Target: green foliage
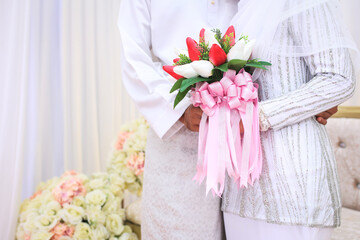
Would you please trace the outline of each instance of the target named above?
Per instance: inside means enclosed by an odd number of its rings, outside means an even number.
[[[245,43],[248,43],[249,41],[248,36],[241,34],[240,39],[239,37],[239,41],[242,39],[244,39]]]
[[[200,59],[203,60],[209,60],[209,53],[210,49],[209,48],[209,44],[205,43],[203,39],[202,41],[200,38],[200,43],[198,45],[198,49],[200,52]]]
[[[230,36],[226,35],[227,36],[223,36],[225,37],[221,40],[220,44],[222,48],[225,52],[227,55],[230,50],[232,46],[231,45],[231,39],[234,38],[234,33],[230,33]]]
[[[236,72],[240,71],[247,63],[247,61],[238,59],[234,59],[228,62],[228,68],[231,69],[236,70]]]
[[[183,81],[184,80],[187,78],[182,78],[178,80],[177,80],[172,87],[170,91],[170,93],[171,93],[180,88]]]
[[[245,66],[248,67],[260,68],[261,69],[267,70],[268,69],[264,66],[271,66],[272,64],[268,62],[264,61],[258,61],[258,59],[254,59],[249,61],[248,61]]]
[[[186,55],[184,54],[180,54],[179,56],[180,60],[176,63],[173,65],[182,65],[186,64],[191,63],[191,62],[190,58]]]
[[[195,78],[191,78],[183,80],[181,84],[180,91],[181,92],[185,91],[187,88],[193,86],[195,83],[200,82],[204,82],[208,80],[206,78],[198,77],[193,77]]]
[[[174,108],[176,107],[181,100],[183,100],[183,99],[190,90],[191,90],[192,86],[189,86],[188,88],[181,92],[182,91],[179,91],[174,101]]]
[[[215,67],[215,69],[218,69],[222,71],[223,72],[229,71],[228,70],[228,63],[225,63],[219,66]]]
[[[220,44],[222,39],[222,34],[220,30],[221,29],[212,29],[211,31],[215,33],[215,38]]]
[[[215,34],[215,38],[219,43],[221,47],[225,52],[227,55],[231,47],[231,37],[235,37],[233,33],[231,33],[231,36],[224,36],[224,38],[223,39],[222,34],[220,30],[218,29],[212,29],[212,33],[213,31]]]

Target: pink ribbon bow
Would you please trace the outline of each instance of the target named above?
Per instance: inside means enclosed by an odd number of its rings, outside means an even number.
[[[226,173],[236,181],[239,187],[247,187],[247,184],[253,185],[254,181],[259,178],[262,166],[262,154],[260,142],[259,122],[258,113],[258,85],[252,82],[252,76],[243,69],[236,75],[236,70],[228,70],[220,81],[209,84],[207,82],[197,83],[196,88],[191,91],[191,101],[195,107],[200,107],[204,111],[200,124],[198,152],[197,173],[193,179],[200,183],[207,177],[206,186],[207,184],[206,193],[212,191],[213,195],[221,196],[224,190],[225,176]],[[241,135],[239,125],[241,119],[244,127],[244,132],[243,136]]]

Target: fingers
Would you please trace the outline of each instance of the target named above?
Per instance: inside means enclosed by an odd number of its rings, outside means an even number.
[[[185,125],[188,129],[189,130],[193,132],[199,132],[199,124],[187,123]]]
[[[184,116],[184,123],[187,128],[191,131],[195,132],[199,132],[199,127],[203,111],[200,108],[192,106],[187,107],[189,108],[185,111]]]
[[[203,110],[202,112],[201,108],[197,107],[192,107],[192,112],[194,115],[195,116],[198,118],[201,118],[202,116]]]
[[[338,106],[334,107],[326,111],[327,112],[332,115],[333,115],[338,112]]]
[[[316,119],[320,124],[325,125],[327,124],[327,120],[321,117],[317,117]]]
[[[336,107],[338,106],[334,107],[324,112],[320,113],[316,115],[316,120],[321,124],[326,125],[327,123],[327,119],[328,119],[338,111],[338,107]]]
[[[317,113],[316,117],[321,117],[323,119],[327,119],[331,117],[333,115],[327,112],[323,112],[318,114]]]

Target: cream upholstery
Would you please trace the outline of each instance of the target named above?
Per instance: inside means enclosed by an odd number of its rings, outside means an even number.
[[[336,157],[340,182],[343,208],[342,213],[342,222],[341,227],[335,230],[332,239],[335,240],[360,240],[360,108],[351,108],[340,108],[339,113],[335,118],[329,119],[327,127],[329,135],[331,139]]]

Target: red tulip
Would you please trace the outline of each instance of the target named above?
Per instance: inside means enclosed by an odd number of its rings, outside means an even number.
[[[175,58],[174,60],[173,58],[173,63],[177,63],[180,59],[181,58]]]
[[[167,66],[163,66],[163,70],[169,74],[177,80],[178,80],[182,78],[183,78],[183,76],[176,74],[173,69],[175,69],[173,68],[177,66],[165,65]]]
[[[189,37],[186,40],[187,45],[188,49],[189,57],[191,61],[195,61],[200,60],[200,54],[201,56],[199,49],[198,50],[198,45],[196,41]]]
[[[204,37],[205,30],[206,29],[202,28],[199,35],[199,42],[201,43],[205,41],[205,35]]]
[[[212,62],[215,66],[219,66],[225,63],[227,59],[227,56],[225,52],[219,45],[215,44],[213,44],[209,52],[209,58],[210,62]]]
[[[228,36],[230,39],[231,40],[230,43],[231,46],[234,46],[236,42],[235,41],[235,30],[233,26],[230,26],[227,30],[224,36],[223,35],[222,41],[225,41],[225,37]]]

